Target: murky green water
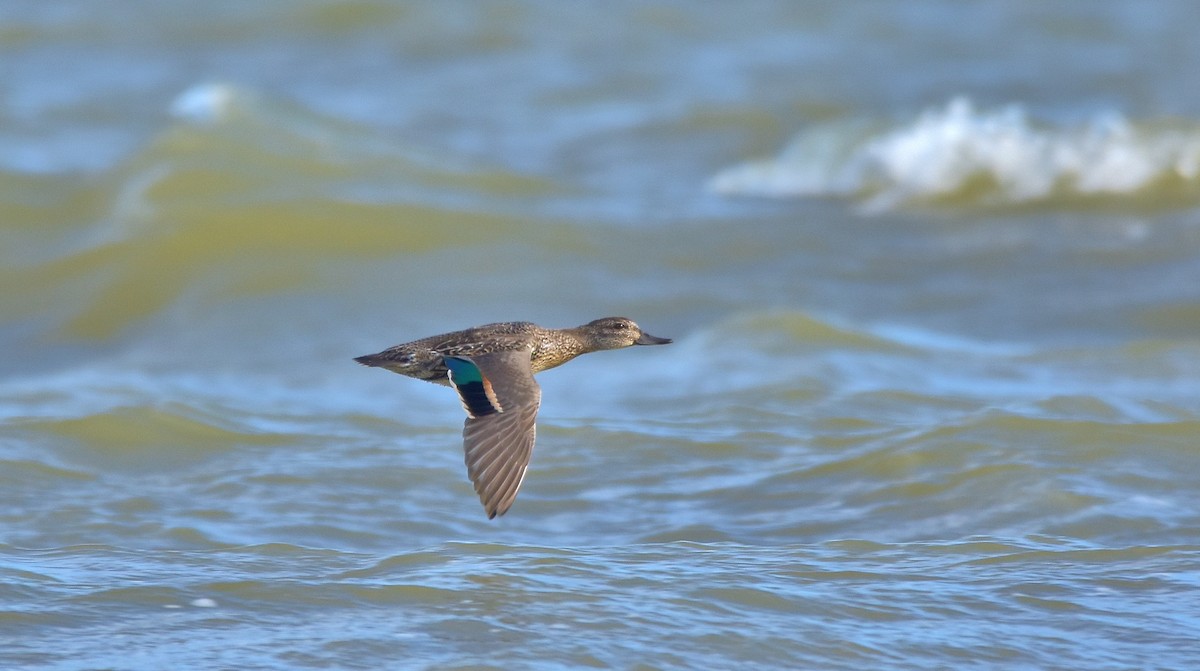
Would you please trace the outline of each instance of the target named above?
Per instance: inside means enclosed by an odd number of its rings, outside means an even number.
[[[700,8],[684,4],[290,2],[129,5],[16,3],[0,7],[0,403],[0,661],[6,669],[223,669],[385,668],[1186,669],[1200,665],[1200,220],[1200,90],[1191,85],[1197,11],[1190,3],[1055,5],[774,3]],[[350,358],[422,336],[502,319],[568,327],[608,314],[628,315],[672,346],[597,353],[543,374],[537,450],[516,506],[489,522],[464,475],[459,401],[446,389],[355,365]]]

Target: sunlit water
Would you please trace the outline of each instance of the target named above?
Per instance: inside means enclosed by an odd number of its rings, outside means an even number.
[[[649,4],[300,2],[108,4],[11,2],[0,8],[0,381],[0,665],[5,668],[202,669],[391,668],[1192,669],[1200,660],[1200,93],[1193,3],[1016,4],[862,3]],[[490,522],[464,477],[460,407],[450,390],[355,365],[351,358],[406,340],[489,321],[525,319],[560,327],[620,313],[675,344],[594,354],[544,374],[537,452],[515,507]]]

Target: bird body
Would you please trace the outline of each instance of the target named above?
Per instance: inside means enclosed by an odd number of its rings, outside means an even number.
[[[542,395],[533,374],[561,365],[582,354],[637,345],[667,344],[672,340],[646,334],[630,319],[609,316],[572,329],[547,329],[528,322],[501,322],[429,337],[391,347],[375,354],[355,358],[359,363],[455,388],[468,416],[463,430],[465,457],[469,475],[490,519],[505,514],[515,499],[531,457],[536,433],[536,416]]]

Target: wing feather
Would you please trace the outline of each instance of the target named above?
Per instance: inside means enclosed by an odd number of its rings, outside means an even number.
[[[536,417],[540,404],[540,390],[533,377],[529,351],[524,349],[488,353],[472,357],[454,357],[451,378],[468,412],[463,432],[465,460],[469,476],[489,518],[504,514],[515,500],[531,458],[536,435]],[[481,384],[494,398],[494,403],[481,403],[478,393]],[[474,370],[464,367],[466,363],[473,364]]]

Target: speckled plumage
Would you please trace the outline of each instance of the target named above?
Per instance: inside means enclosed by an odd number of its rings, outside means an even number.
[[[429,337],[391,347],[375,354],[355,358],[361,364],[456,388],[468,417],[463,431],[467,470],[489,518],[504,514],[515,499],[531,456],[536,432],[536,414],[540,404],[540,391],[533,374],[558,366],[582,354],[637,345],[665,344],[672,341],[644,333],[631,319],[609,316],[572,329],[546,329],[529,322],[501,322]]]
[[[498,351],[530,348],[534,374],[558,366],[583,353],[596,350],[588,347],[586,334],[579,332],[589,325],[571,329],[545,329],[527,321],[494,323],[425,338],[393,346],[376,354],[355,358],[364,365],[381,367],[403,375],[449,386],[443,356],[471,357]]]

